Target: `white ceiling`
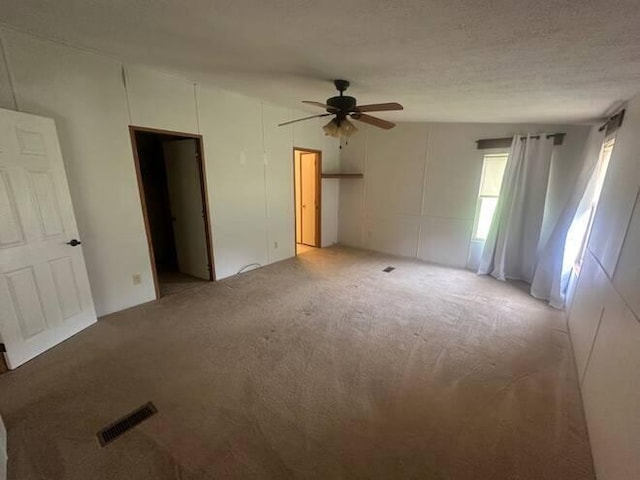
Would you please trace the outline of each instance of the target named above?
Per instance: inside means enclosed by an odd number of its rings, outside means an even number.
[[[0,0],[0,20],[9,26],[77,46],[98,50],[121,59],[180,74],[197,82],[210,82],[233,90],[294,107],[302,99],[323,101],[334,93],[331,78],[345,78],[353,82],[349,92],[361,103],[397,101],[405,105],[403,112],[380,115],[388,119],[412,121],[531,122],[585,122],[605,115],[615,105],[640,91],[640,6],[637,0],[539,0],[535,1],[505,0],[55,0]]]

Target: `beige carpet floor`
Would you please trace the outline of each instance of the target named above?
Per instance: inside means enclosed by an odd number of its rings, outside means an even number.
[[[564,316],[525,294],[519,288],[466,272],[363,251],[335,247],[307,252],[302,256],[212,284],[206,284],[102,319],[95,325],[15,371],[0,377],[0,412],[6,420],[9,438],[9,480],[74,479],[289,479],[586,480],[594,477],[576,375]],[[100,447],[95,435],[101,428],[151,399],[160,412],[106,447]],[[389,274],[381,271],[389,264],[397,268]]]

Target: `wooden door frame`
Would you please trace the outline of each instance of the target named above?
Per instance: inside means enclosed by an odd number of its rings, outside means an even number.
[[[322,205],[321,201],[322,197],[322,151],[308,148],[293,146],[293,169],[294,199],[294,243],[297,256],[297,238],[296,234],[297,230],[297,222],[295,198],[296,186],[295,181],[296,155],[296,151],[304,153],[316,154],[318,160],[316,166],[316,217],[316,239],[315,237],[316,248],[321,248],[321,221]]]
[[[209,268],[209,281],[215,281],[215,271],[209,210],[206,177],[206,171],[204,157],[203,138],[201,134],[196,134],[129,125],[129,130],[131,141],[137,181],[150,259],[155,291],[156,295],[156,299],[160,299],[160,291],[154,251],[148,216],[148,212],[138,153],[136,134],[138,132],[152,133],[177,137],[184,139],[192,139],[196,141],[196,151],[199,168],[199,172],[202,202],[203,206],[203,216]]]

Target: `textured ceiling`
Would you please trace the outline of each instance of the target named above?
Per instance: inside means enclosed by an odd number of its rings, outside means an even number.
[[[323,101],[334,92],[330,79],[343,77],[353,82],[349,92],[362,103],[397,101],[405,105],[404,112],[384,114],[387,119],[414,121],[535,122],[585,122],[605,115],[617,104],[640,91],[640,6],[637,0],[539,0],[534,2],[514,0],[269,0],[0,0],[0,21],[9,26],[80,47],[98,50],[125,60],[180,74],[197,82],[209,82],[237,91],[294,107],[302,99]]]

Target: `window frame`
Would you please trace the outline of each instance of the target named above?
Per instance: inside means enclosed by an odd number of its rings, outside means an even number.
[[[477,236],[480,217],[480,214],[483,198],[494,198],[499,200],[501,191],[497,196],[489,195],[481,195],[485,171],[485,164],[487,157],[506,157],[506,161],[508,162],[508,160],[510,149],[504,148],[495,148],[493,149],[487,149],[483,151],[482,160],[481,172],[476,199],[476,204],[475,215],[471,239],[472,242],[482,243],[486,243],[486,238],[482,238]],[[506,163],[505,165],[505,172],[503,172],[503,179],[506,172]]]
[[[584,257],[591,234],[595,217],[602,191],[609,167],[616,141],[617,130],[605,137],[600,148],[598,160],[596,164],[594,175],[597,175],[597,186],[590,203],[589,216],[584,236],[577,256],[573,263],[573,269],[578,276],[583,266]]]

